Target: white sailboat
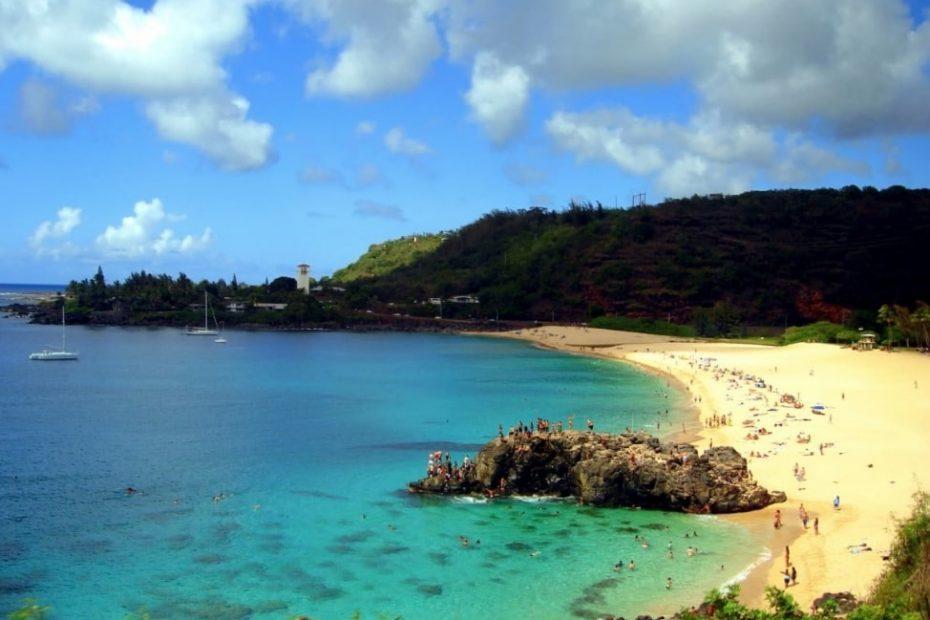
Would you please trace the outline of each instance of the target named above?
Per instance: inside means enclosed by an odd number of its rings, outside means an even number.
[[[219,332],[214,329],[210,329],[208,323],[208,313],[209,309],[208,302],[208,295],[206,291],[204,293],[204,327],[189,327],[186,332],[187,335],[196,336],[216,336]]]
[[[78,360],[78,352],[68,352],[66,346],[65,319],[65,310],[63,305],[62,307],[61,340],[61,348],[58,350],[48,347],[39,352],[30,354],[29,359],[41,361],[59,361]]]

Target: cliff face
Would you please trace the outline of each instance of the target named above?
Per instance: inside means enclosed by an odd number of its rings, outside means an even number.
[[[433,475],[408,485],[412,492],[448,494],[497,493],[503,488],[505,493],[574,496],[586,503],[604,506],[633,506],[690,512],[728,513],[755,510],[786,499],[783,491],[770,492],[756,483],[748,470],[746,461],[731,447],[712,448],[701,454],[690,444],[665,444],[645,433],[613,435],[569,431],[560,433],[543,433],[521,434],[493,440],[481,449],[474,464],[450,475]]]

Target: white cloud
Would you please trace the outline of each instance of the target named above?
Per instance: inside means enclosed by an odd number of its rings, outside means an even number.
[[[70,207],[63,207],[57,211],[57,219],[53,221],[47,220],[41,222],[29,239],[29,244],[40,254],[45,253],[49,250],[43,246],[46,241],[52,239],[61,239],[68,236],[81,222],[82,209]]]
[[[167,139],[195,146],[223,168],[239,171],[260,168],[268,162],[271,156],[271,137],[274,129],[268,124],[246,119],[250,103],[243,98],[232,95],[196,97],[154,101],[146,105],[146,114],[155,124],[160,134]]]
[[[358,135],[362,136],[366,135],[370,135],[374,133],[376,129],[376,123],[369,121],[361,121],[356,125],[355,132]]]
[[[357,200],[353,212],[358,217],[386,219],[405,222],[406,218],[401,208],[394,205],[385,204],[368,200]]]
[[[70,131],[73,121],[79,117],[95,113],[99,110],[99,105],[93,97],[86,96],[76,100],[69,104],[62,102],[58,90],[51,85],[35,78],[28,78],[21,85],[19,91],[19,115],[25,129],[35,133],[49,135],[66,133]]]
[[[450,3],[447,33],[452,58],[464,61],[492,57],[503,66],[521,68],[534,86],[552,91],[661,84],[682,80],[696,88],[701,108],[718,110],[726,122],[745,121],[756,125],[808,130],[816,119],[820,130],[839,136],[873,134],[888,131],[930,131],[930,107],[923,104],[930,96],[930,78],[925,70],[930,57],[930,19],[914,26],[904,0],[823,0],[816,2],[777,0],[762,2],[643,0],[592,3],[586,0],[477,0],[465,3]]]
[[[699,113],[683,124],[638,116],[624,108],[583,113],[556,112],[546,123],[546,129],[558,147],[583,160],[608,161],[628,173],[654,177],[659,189],[671,196],[716,192],[733,193],[749,189],[754,181],[767,176],[782,182],[800,182],[834,171],[868,172],[866,164],[848,160],[795,135],[779,142],[772,132],[747,123],[727,124],[716,113]]]
[[[508,140],[520,129],[529,95],[530,78],[522,67],[515,65],[504,65],[492,53],[482,52],[475,57],[471,79],[471,86],[466,94],[465,98],[472,110],[472,117],[483,126],[490,139],[496,143],[502,143]]]
[[[96,240],[97,249],[106,256],[127,258],[174,253],[189,254],[203,250],[212,243],[213,235],[209,226],[198,237],[190,234],[179,238],[172,229],[163,227],[166,222],[177,221],[178,217],[166,213],[160,200],[156,198],[149,202],[139,201],[134,206],[132,215],[123,218],[119,226],[108,226]]]
[[[409,157],[416,157],[427,154],[432,152],[429,146],[423,142],[411,138],[407,136],[402,128],[398,127],[394,127],[387,132],[384,137],[384,141],[385,145],[391,152]]]
[[[431,63],[440,55],[442,50],[432,16],[438,5],[432,0],[408,0],[376,1],[354,0],[331,2],[324,0],[289,0],[288,4],[307,20],[326,22],[324,41],[344,45],[333,64],[313,70],[306,78],[306,91],[308,95],[327,95],[352,98],[361,98],[408,90],[417,84]]]
[[[94,93],[112,93],[140,97],[147,103],[146,111],[164,137],[196,146],[223,167],[240,170],[259,167],[269,161],[271,126],[246,119],[247,101],[227,91],[223,58],[239,49],[248,31],[249,8],[258,0],[157,0],[148,11],[117,0],[45,0],[31,2],[0,2],[0,69],[4,59],[25,59],[51,74]],[[88,109],[85,101],[74,112]]]

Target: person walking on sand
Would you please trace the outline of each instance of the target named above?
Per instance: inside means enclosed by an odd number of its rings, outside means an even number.
[[[780,509],[776,509],[773,518],[773,525],[775,530],[780,529],[782,524],[781,521],[781,514]]]
[[[797,571],[795,566],[792,566],[791,569],[790,573],[791,581],[791,585],[796,585],[797,583]]]
[[[813,525],[815,535],[819,535],[819,517],[815,517]]]
[[[666,589],[669,590],[672,588],[672,579],[671,577],[667,577],[666,584]]]
[[[839,509],[840,511],[840,498],[837,494],[834,499],[833,502],[834,510],[838,511]]]
[[[786,544],[785,549],[785,561],[786,571],[790,564],[790,548]]]
[[[787,590],[789,586],[790,580],[790,574],[787,569],[782,572],[785,590]]]

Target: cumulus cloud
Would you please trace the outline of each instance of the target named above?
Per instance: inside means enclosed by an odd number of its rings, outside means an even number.
[[[134,206],[132,215],[123,218],[119,226],[109,225],[96,240],[96,245],[99,251],[106,256],[128,258],[176,253],[181,254],[190,254],[203,250],[212,243],[213,235],[209,226],[198,236],[189,234],[182,237],[177,236],[173,230],[164,226],[166,222],[177,221],[184,216],[173,216],[165,212],[162,202],[156,198],[149,202],[139,201]]]
[[[311,96],[324,95],[353,98],[362,98],[408,90],[417,84],[429,66],[442,52],[437,31],[432,19],[438,4],[435,0],[409,0],[377,1],[355,0],[332,2],[321,0],[290,0],[287,4],[309,21],[325,23],[324,41],[336,46],[343,45],[335,61],[310,72],[306,80],[306,93]]]
[[[402,128],[398,127],[394,127],[387,132],[384,137],[384,143],[390,152],[413,158],[431,153],[431,148],[423,142],[414,139],[407,136]]]
[[[356,216],[368,218],[376,218],[400,221],[407,220],[401,208],[394,205],[385,204],[368,200],[357,200],[353,212]]]
[[[41,222],[29,239],[30,245],[40,254],[55,252],[58,248],[48,249],[45,245],[46,241],[66,238],[81,222],[82,209],[65,206],[57,211],[57,217],[54,221],[46,220]]]
[[[189,144],[198,148],[224,169],[239,171],[260,168],[267,163],[271,155],[271,137],[274,129],[269,124],[256,122],[246,118],[249,107],[248,101],[241,97],[220,95],[195,98],[181,98],[163,101],[153,101],[146,106],[146,114],[155,124],[160,134],[169,140]]]
[[[745,122],[730,124],[723,122],[718,114],[704,113],[696,115],[685,124],[638,116],[623,108],[579,113],[556,112],[546,123],[546,129],[558,147],[583,160],[608,161],[626,172],[655,178],[658,188],[671,196],[713,192],[733,193],[749,189],[754,181],[767,175],[783,182],[800,182],[833,171],[867,171],[865,164],[848,160],[794,135],[780,142],[772,132]]]
[[[490,139],[496,143],[504,143],[520,129],[529,95],[530,78],[521,66],[503,64],[492,53],[480,52],[475,59],[472,72],[470,88],[464,97],[472,110],[472,117],[483,126]]]
[[[654,84],[683,79],[695,86],[706,106],[757,124],[778,124],[803,130],[816,117],[837,135],[855,135],[886,130],[930,129],[930,109],[920,103],[930,94],[930,80],[924,69],[930,59],[930,20],[913,26],[906,4],[900,0],[824,0],[816,3],[787,0],[739,3],[722,0],[694,3],[671,3],[666,0],[591,3],[585,0],[518,0],[504,3],[487,0],[451,4],[448,37],[453,58],[465,59],[492,56],[505,66],[522,68],[533,83],[554,90]]]
[[[248,101],[226,90],[226,73],[222,66],[225,56],[238,50],[248,30],[249,7],[257,0],[157,0],[148,11],[117,0],[77,0],[70,2],[0,2],[0,68],[4,60],[25,59],[53,75],[94,93],[112,93],[140,97],[146,102],[146,111],[164,138],[193,145],[225,168],[240,170],[259,167],[269,161],[271,126],[246,119]],[[62,128],[61,117],[44,116],[46,126]]]

